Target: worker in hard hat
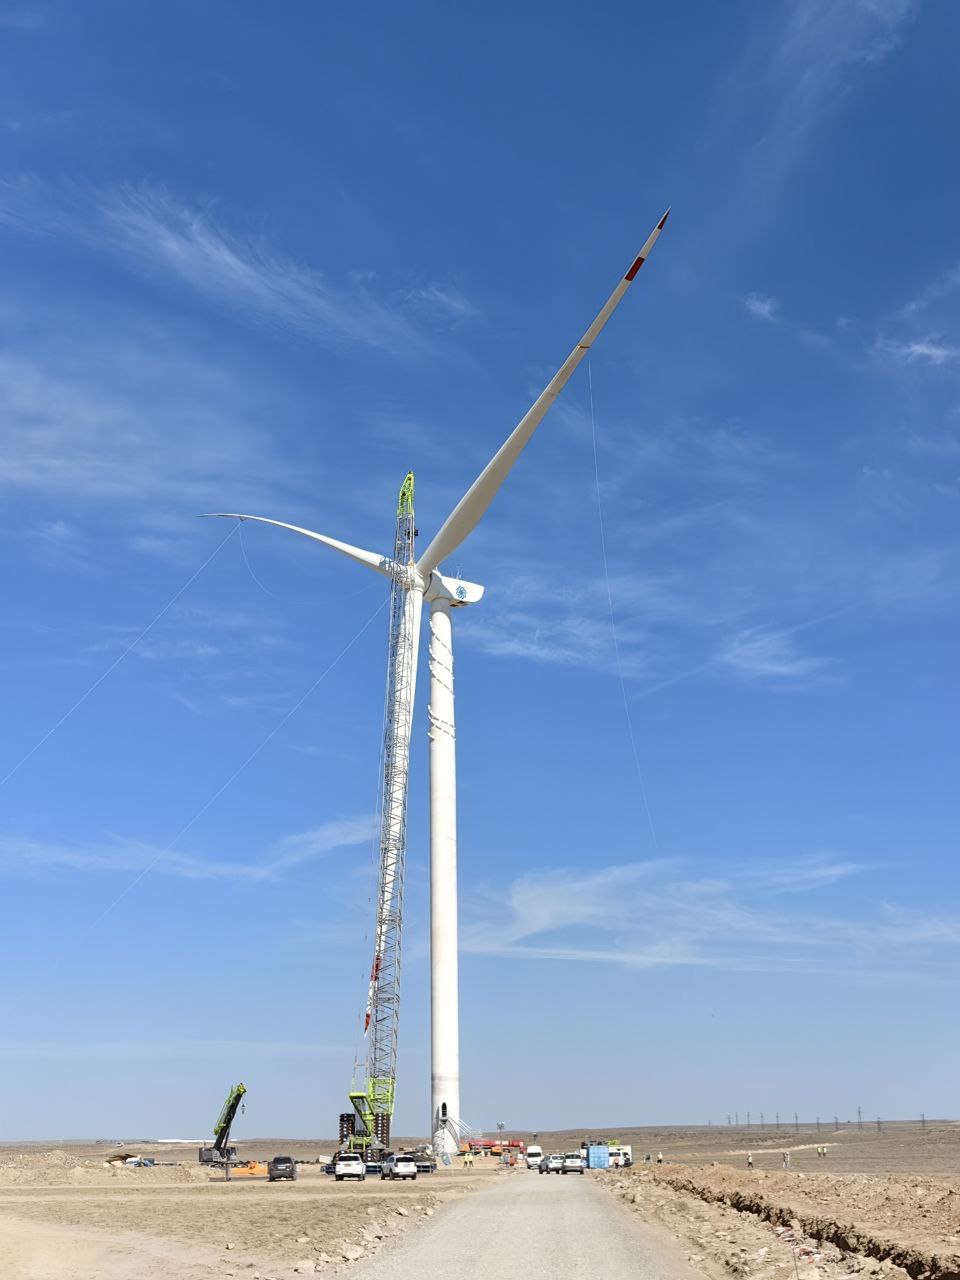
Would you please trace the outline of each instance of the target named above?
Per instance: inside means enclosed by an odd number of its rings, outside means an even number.
[[[656,1158],[657,1165],[662,1165],[663,1161],[663,1156],[662,1151],[658,1151]]]

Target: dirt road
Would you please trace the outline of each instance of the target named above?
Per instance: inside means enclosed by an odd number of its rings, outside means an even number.
[[[620,1280],[687,1280],[695,1274],[666,1234],[639,1221],[587,1177],[519,1173],[446,1209],[386,1254],[351,1268],[351,1280],[418,1280],[450,1272],[462,1280],[487,1280],[503,1268],[532,1280],[575,1276],[582,1280],[597,1280],[613,1274]]]
[[[244,1280],[295,1280],[306,1272],[346,1266],[346,1259],[389,1248],[408,1231],[415,1231],[446,1203],[499,1178],[495,1165],[472,1174],[452,1169],[416,1182],[335,1183],[316,1166],[305,1166],[297,1182],[270,1184],[264,1179],[225,1181],[194,1165],[113,1170],[93,1161],[75,1163],[62,1151],[46,1152],[0,1167],[0,1275],[5,1280],[64,1280],[198,1280],[237,1276]]]

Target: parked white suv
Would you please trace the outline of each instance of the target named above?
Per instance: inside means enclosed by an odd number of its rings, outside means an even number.
[[[381,1165],[381,1180],[402,1178],[417,1179],[417,1163],[415,1157],[407,1153],[399,1153],[386,1156]]]
[[[334,1168],[335,1180],[339,1182],[347,1178],[355,1178],[361,1181],[365,1180],[366,1174],[366,1167],[363,1158],[355,1152],[342,1152],[337,1155]]]
[[[565,1153],[562,1157],[561,1174],[573,1173],[578,1173],[582,1175],[584,1171],[584,1162],[580,1152],[574,1152],[570,1153]]]

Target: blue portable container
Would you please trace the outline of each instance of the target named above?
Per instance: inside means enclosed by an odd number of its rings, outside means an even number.
[[[587,1149],[587,1167],[593,1169],[608,1169],[610,1164],[609,1155],[609,1148],[604,1144],[590,1144]]]

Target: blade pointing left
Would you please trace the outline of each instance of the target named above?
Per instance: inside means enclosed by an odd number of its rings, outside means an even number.
[[[388,558],[316,532],[288,523],[264,517],[239,513],[206,513],[211,518],[229,518],[244,521],[249,520],[287,529],[317,541],[346,556],[356,562],[374,570],[387,577],[392,577],[391,563]]]

